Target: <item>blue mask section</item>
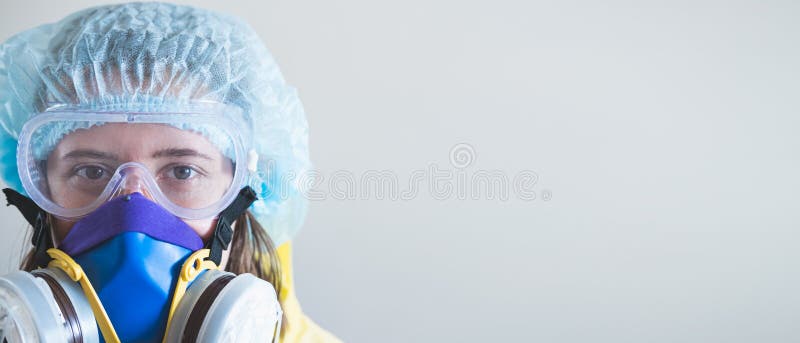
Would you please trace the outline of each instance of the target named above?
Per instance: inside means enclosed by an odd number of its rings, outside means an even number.
[[[194,251],[175,245],[159,241],[141,232],[125,232],[74,258],[81,266],[95,289],[118,335],[122,342],[160,342],[165,332],[172,293],[183,262]]]

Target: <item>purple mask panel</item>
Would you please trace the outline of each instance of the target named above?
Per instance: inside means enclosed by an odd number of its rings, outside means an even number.
[[[134,193],[127,196],[120,196],[103,205],[76,223],[61,243],[59,249],[71,256],[75,256],[94,247],[99,244],[124,232],[140,232],[158,240],[180,246],[195,251],[203,248],[203,241],[192,228],[187,225],[184,221],[165,210],[139,193]]]

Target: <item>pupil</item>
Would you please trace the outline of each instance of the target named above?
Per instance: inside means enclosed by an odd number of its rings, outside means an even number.
[[[103,169],[95,167],[90,167],[86,169],[86,174],[89,179],[98,179],[102,177],[104,172]]]
[[[176,179],[188,179],[191,174],[191,168],[187,167],[176,167],[174,171]]]

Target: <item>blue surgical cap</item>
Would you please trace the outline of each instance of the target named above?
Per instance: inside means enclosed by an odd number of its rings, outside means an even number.
[[[197,8],[164,3],[128,3],[90,8],[75,13],[55,23],[43,25],[17,34],[0,45],[0,174],[8,186],[24,194],[16,165],[16,150],[21,127],[34,115],[53,108],[93,111],[175,111],[202,102],[220,103],[241,108],[241,120],[253,130],[251,150],[258,154],[256,170],[249,175],[248,183],[258,193],[259,199],[249,208],[277,245],[289,240],[302,224],[307,210],[307,199],[295,179],[310,168],[308,153],[308,127],[303,108],[295,89],[286,84],[274,59],[251,27],[235,17]],[[70,131],[66,129],[50,133],[55,137],[43,137],[43,141],[56,141]]]

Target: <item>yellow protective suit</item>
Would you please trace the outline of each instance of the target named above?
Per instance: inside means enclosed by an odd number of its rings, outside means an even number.
[[[283,306],[285,322],[283,331],[281,333],[281,342],[290,343],[340,343],[341,341],[330,333],[320,327],[303,313],[293,287],[292,266],[291,254],[292,254],[291,242],[286,242],[280,246],[277,250],[278,257],[281,265],[282,275],[282,288],[278,298]]]

